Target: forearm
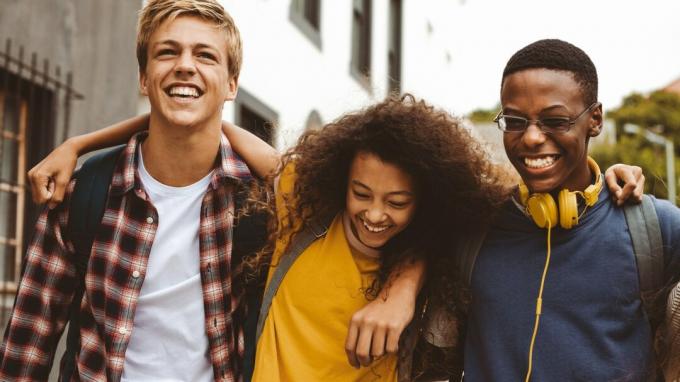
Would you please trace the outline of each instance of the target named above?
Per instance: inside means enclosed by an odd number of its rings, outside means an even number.
[[[132,135],[147,128],[149,117],[147,113],[143,115],[134,117],[92,132],[70,138],[66,143],[73,146],[79,156],[92,151],[107,147],[118,145],[127,142]]]
[[[279,154],[275,149],[255,135],[244,129],[228,122],[222,122],[222,128],[224,133],[235,151],[243,158],[246,163],[259,177],[264,178],[274,173],[278,167],[280,158]]]
[[[406,259],[403,263],[396,266],[392,271],[388,278],[386,285],[380,292],[380,297],[387,299],[394,295],[400,298],[412,298],[414,302],[426,279],[426,271],[425,260]]]

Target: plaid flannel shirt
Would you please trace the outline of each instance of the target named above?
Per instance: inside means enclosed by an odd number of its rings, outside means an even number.
[[[144,191],[138,175],[136,151],[146,134],[141,132],[129,141],[114,171],[104,217],[95,237],[85,279],[86,291],[80,307],[80,350],[77,354],[73,380],[94,381],[120,381],[126,349],[130,339],[135,311],[157,225],[157,213]],[[44,210],[37,223],[36,232],[25,259],[25,266],[13,311],[0,348],[0,380],[23,381],[47,380],[56,345],[66,323],[77,282],[73,245],[65,235],[69,213],[69,198],[75,183],[72,179],[64,203],[52,211]],[[241,304],[243,289],[239,264],[231,264],[232,234],[235,189],[251,178],[248,169],[233,151],[223,136],[210,185],[202,201],[199,233],[200,253],[200,270],[204,304],[206,333],[196,333],[196,336],[208,335],[209,353],[216,381],[241,381],[240,367],[244,349]]]

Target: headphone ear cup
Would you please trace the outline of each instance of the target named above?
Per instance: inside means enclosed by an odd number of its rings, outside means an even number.
[[[578,205],[576,193],[570,191],[566,189],[564,189],[559,192],[558,197],[559,210],[560,226],[565,229],[570,229],[574,226],[578,224]]]
[[[541,193],[537,194],[534,194],[529,197],[527,201],[526,208],[536,225],[541,228],[555,227],[557,223],[557,206],[551,195],[546,193]]]

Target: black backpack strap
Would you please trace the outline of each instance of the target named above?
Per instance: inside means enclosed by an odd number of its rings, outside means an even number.
[[[104,213],[113,172],[124,146],[119,146],[95,155],[84,162],[81,168],[74,176],[76,180],[75,186],[70,198],[69,213],[69,219],[67,227],[68,237],[75,247],[75,260],[77,280],[76,288],[70,309],[69,327],[67,337],[66,351],[62,359],[63,368],[61,375],[61,381],[69,381],[74,372],[75,357],[80,347],[80,330],[79,319],[80,307],[85,288],[85,276],[94,238]]]
[[[241,214],[248,196],[247,189],[244,185],[242,192],[235,192],[235,208],[236,216],[234,221],[232,241],[232,268],[243,265],[244,260],[254,255],[263,248],[267,240],[267,213],[249,210],[247,214]],[[244,345],[244,357],[239,366],[244,382],[250,382],[253,375],[256,345],[255,335],[259,310],[261,303],[263,288],[265,282],[266,272],[261,272],[256,275],[254,280],[245,281],[244,302],[245,306],[244,311],[245,317],[241,316],[233,318],[236,320],[243,319]],[[242,280],[248,279],[248,275],[243,275]],[[254,183],[260,180],[253,180]]]
[[[461,237],[456,246],[458,259],[458,269],[464,286],[469,288],[471,285],[473,269],[478,254],[485,240],[488,230],[485,228],[479,231],[464,237]]]
[[[277,266],[266,288],[262,301],[256,332],[256,342],[259,341],[270,307],[279,287],[288,271],[292,266],[296,260],[304,251],[308,247],[316,240],[326,235],[328,228],[334,217],[334,216],[320,218],[318,221],[313,221],[304,229],[295,235],[285,254],[281,256]]]
[[[641,204],[628,204],[624,206],[624,213],[631,237],[639,275],[640,290],[642,294],[651,293],[660,290],[664,285],[664,269],[663,246],[662,237],[657,214],[651,198],[647,195],[643,195]],[[648,307],[645,305],[645,310],[649,311]]]

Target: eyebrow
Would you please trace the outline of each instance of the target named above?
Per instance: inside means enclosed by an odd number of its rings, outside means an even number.
[[[168,40],[165,40],[154,43],[153,46],[154,47],[161,45],[170,45],[176,47],[181,45],[178,41],[174,40]],[[193,45],[192,44],[192,49],[203,49],[205,48],[220,52],[219,51],[219,49],[211,45],[210,45],[203,43],[198,43]]]
[[[564,109],[564,111],[568,112],[569,110],[565,105],[559,104],[555,104],[557,105],[552,105],[545,108],[540,111],[540,113],[542,113],[556,109]],[[526,114],[518,110],[516,110],[512,108],[503,108],[502,112],[503,114],[508,113],[513,113],[522,115]]]
[[[412,192],[404,190],[400,190],[402,191],[393,191],[388,193],[388,195],[398,195],[411,196],[411,198],[414,194]],[[353,184],[371,191],[371,188],[359,181],[354,179],[350,182]]]

